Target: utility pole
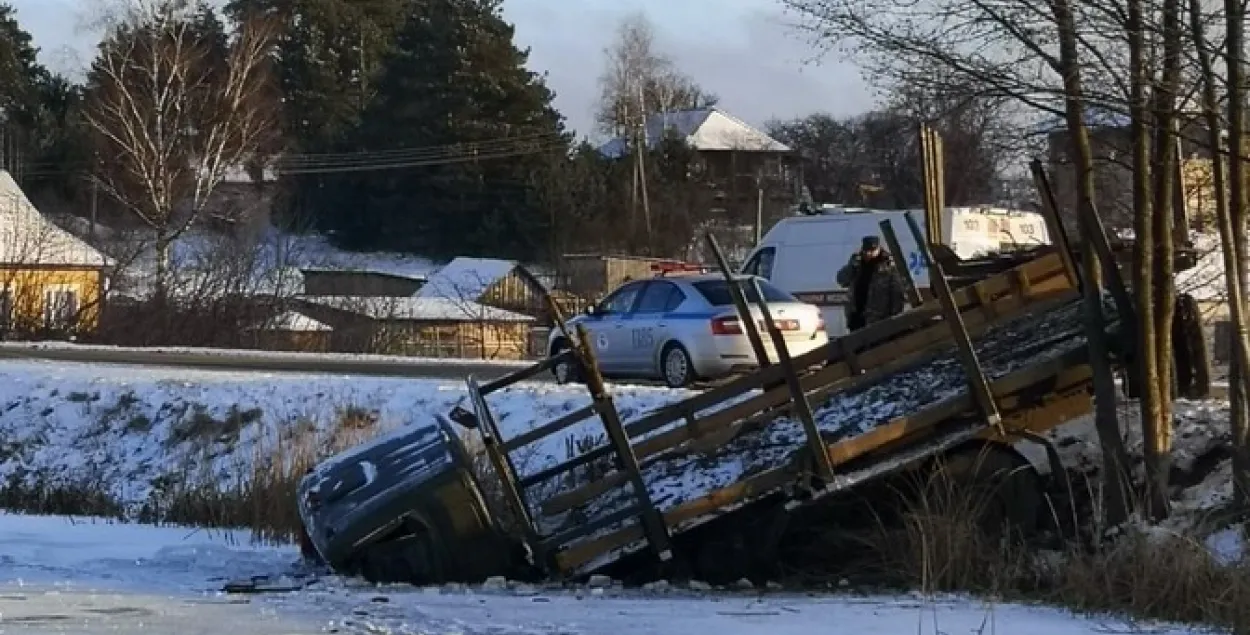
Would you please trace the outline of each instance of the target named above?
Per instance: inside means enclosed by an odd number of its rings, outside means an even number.
[[[97,227],[98,201],[99,180],[93,173],[90,177],[91,181],[90,223],[89,239],[93,245],[95,244]]]
[[[757,168],[756,173],[757,200],[754,231],[754,244],[758,245],[762,239],[763,212],[764,206],[764,187],[761,169]]]
[[[653,237],[651,211],[649,204],[648,187],[646,178],[645,155],[649,148],[649,141],[647,127],[647,118],[645,106],[645,96],[642,82],[638,83],[640,122],[640,132],[641,144],[637,154],[639,179],[640,179],[645,228],[647,237],[648,251],[650,248]]]

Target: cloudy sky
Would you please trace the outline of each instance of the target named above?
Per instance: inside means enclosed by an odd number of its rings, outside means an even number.
[[[518,44],[532,48],[531,68],[548,74],[548,82],[557,94],[556,104],[576,131],[589,133],[603,55],[619,19],[632,11],[643,10],[657,27],[657,43],[682,71],[694,77],[705,89],[720,96],[722,108],[751,123],[761,124],[769,119],[799,116],[819,110],[841,115],[859,113],[871,106],[873,98],[853,66],[830,56],[813,63],[811,47],[788,25],[775,0],[506,0],[504,13],[516,25]],[[17,7],[19,21],[34,37],[44,63],[59,71],[76,73],[86,65],[98,35],[88,28],[91,12],[102,0],[8,0]]]

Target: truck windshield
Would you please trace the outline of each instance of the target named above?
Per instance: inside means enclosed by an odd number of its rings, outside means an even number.
[[[728,306],[733,304],[727,281],[721,280],[709,280],[692,283],[696,290],[713,306]],[[757,280],[764,295],[764,300],[769,303],[786,302],[798,302],[795,298],[764,280]],[[744,290],[749,303],[756,303],[758,299],[751,285],[746,284]]]

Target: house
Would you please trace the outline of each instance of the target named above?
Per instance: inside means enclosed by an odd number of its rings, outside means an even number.
[[[286,311],[279,314],[250,330],[254,347],[264,350],[303,352],[325,352],[331,350],[331,339],[333,328],[306,315],[295,311]]]
[[[277,191],[279,173],[272,161],[262,162],[245,162],[227,167],[223,172],[203,210],[204,222],[221,230],[233,228],[243,219],[268,226]]]
[[[1090,108],[1085,118],[1094,165],[1095,203],[1107,229],[1114,233],[1132,229],[1134,224],[1132,185],[1132,138],[1129,118],[1123,114]],[[1211,225],[1215,210],[1215,196],[1212,158],[1205,142],[1205,126],[1197,117],[1181,114],[1180,151],[1182,157],[1178,171],[1184,186],[1174,199],[1174,212],[1177,216],[1176,226],[1199,229]],[[1071,158],[1071,137],[1063,120],[1056,118],[1040,125],[1038,130],[1046,135],[1051,185],[1069,231],[1074,236],[1080,235],[1075,213],[1077,196],[1075,171]]]
[[[335,351],[417,356],[489,359],[522,359],[530,356],[530,330],[536,319],[530,316],[486,305],[470,300],[436,297],[385,297],[301,296],[295,299],[300,313],[333,328],[330,348]]]
[[[317,296],[392,297],[409,297],[417,293],[426,283],[426,276],[409,276],[386,272],[370,270],[357,270],[322,268],[301,268],[304,295]]]
[[[85,242],[53,223],[34,207],[9,172],[0,170],[0,331],[6,335],[37,334],[74,334],[94,330],[98,324],[100,308],[107,282],[105,271],[112,264],[105,255]]]
[[[433,273],[425,284],[413,297],[417,299],[440,299],[454,302],[479,304],[536,317],[546,315],[544,295],[546,291],[531,272],[516,261],[510,260],[464,257],[458,257]]]
[[[697,172],[700,179],[712,185],[714,194],[709,204],[738,221],[753,221],[758,211],[765,221],[777,218],[796,202],[801,180],[798,157],[790,147],[717,107],[659,113],[649,117],[645,127],[645,143],[650,147],[656,147],[666,135],[674,135],[685,142],[698,155]],[[626,137],[616,137],[599,146],[602,155],[612,158],[629,156],[631,143]]]

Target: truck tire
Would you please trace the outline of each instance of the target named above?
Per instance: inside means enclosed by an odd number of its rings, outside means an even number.
[[[980,524],[987,532],[998,534],[1005,528],[1020,536],[1028,536],[1037,530],[1044,505],[1044,488],[1042,479],[1028,460],[1013,448],[1004,444],[992,442],[975,442],[958,447],[931,462],[926,475],[931,487],[943,492],[949,487],[971,498],[957,500],[956,504],[974,504],[980,516]]]
[[[419,523],[409,522],[397,535],[366,547],[359,556],[357,567],[359,574],[368,581],[375,584],[406,583],[419,585],[441,583],[446,581],[442,557],[432,533]]]

